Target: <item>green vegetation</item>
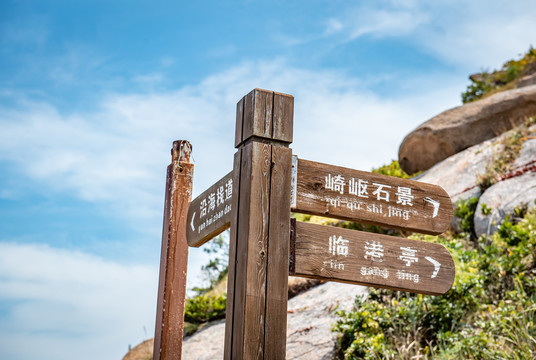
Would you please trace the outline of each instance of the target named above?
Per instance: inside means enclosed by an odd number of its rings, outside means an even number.
[[[221,235],[212,240],[203,247],[203,251],[211,256],[207,264],[201,268],[208,284],[206,287],[195,287],[192,289],[197,295],[186,300],[184,317],[185,321],[184,331],[186,335],[191,335],[207,322],[224,318],[226,307],[226,288],[228,269],[228,243],[225,237]]]
[[[198,324],[214,320],[223,318],[225,317],[226,299],[226,294],[218,295],[213,296],[205,295],[199,295],[193,298],[187,300],[185,308],[185,321],[192,323],[198,323]]]
[[[398,161],[394,160],[392,160],[392,162],[388,165],[384,165],[378,168],[373,168],[372,171],[374,173],[386,175],[400,178],[407,179],[415,176],[419,174],[421,172],[414,174],[410,175],[403,171],[400,167]]]
[[[461,95],[463,103],[471,102],[493,94],[497,92],[514,88],[519,80],[524,76],[536,72],[536,50],[530,47],[527,53],[519,60],[511,60],[503,64],[502,69],[491,72],[485,71],[479,74],[475,74],[470,76],[471,83]]]
[[[203,250],[206,254],[213,255],[209,260],[209,262],[201,267],[206,281],[208,282],[208,286],[204,287],[195,287],[191,289],[199,295],[204,295],[214,289],[214,287],[227,277],[228,269],[228,255],[229,245],[225,238],[221,234],[203,246]]]
[[[454,216],[460,219],[461,223],[460,226],[461,230],[469,236],[471,237],[474,226],[474,215],[477,207],[478,201],[478,197],[474,197],[467,199],[459,199],[456,203],[454,210]]]
[[[523,359],[536,358],[536,281],[534,277],[536,270],[536,209],[527,211],[518,210],[525,217],[517,222],[509,218],[503,223],[498,232],[487,239],[483,237],[472,242],[468,233],[441,236],[413,235],[414,239],[441,243],[448,248],[454,259],[457,271],[455,283],[446,294],[437,297],[383,290],[372,290],[367,299],[356,299],[354,311],[338,313],[340,317],[333,329],[339,333],[340,355],[346,359]],[[469,201],[461,206],[466,217],[474,210],[474,201]]]
[[[518,156],[523,144],[527,139],[530,134],[530,126],[536,123],[536,118],[532,117],[526,120],[525,123],[513,129],[497,143],[499,151],[494,151],[492,159],[486,169],[485,173],[479,176],[478,182],[481,189],[484,190],[488,188],[499,181],[501,177],[511,170],[511,167],[515,160]]]

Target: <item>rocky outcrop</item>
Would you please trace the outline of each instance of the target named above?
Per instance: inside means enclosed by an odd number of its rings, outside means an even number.
[[[495,94],[484,99],[463,105],[446,111],[425,122],[405,137],[399,149],[399,162],[402,169],[410,174],[418,171],[425,170],[445,159],[472,146],[493,138],[514,127],[524,122],[526,117],[536,115],[536,84]]]
[[[519,88],[527,86],[536,85],[536,73],[532,73],[534,74],[528,75],[520,79],[517,85],[518,89]]]
[[[478,184],[480,175],[484,174],[491,158],[494,152],[500,151],[500,146],[495,139],[492,139],[471,147],[444,160],[413,179],[416,180],[441,186],[449,195],[454,205],[458,199],[467,199],[473,197],[478,197],[482,194]]]
[[[529,207],[535,206],[534,201],[536,197],[536,125],[532,125],[525,132],[521,149],[507,172],[499,175],[498,182],[483,193],[479,184],[481,176],[485,174],[492,163],[504,149],[504,145],[517,129],[469,148],[437,164],[414,179],[438,185],[444,188],[452,199],[454,206],[457,200],[475,197],[480,197],[475,215],[474,222],[475,226],[474,230],[476,235],[491,234],[495,232],[507,215],[513,214],[515,208],[525,204]],[[491,209],[491,213],[486,215],[482,212],[483,203]],[[458,224],[455,217],[453,227],[459,231]]]
[[[531,208],[535,206],[536,194],[536,126],[532,126],[531,133],[523,144],[521,151],[514,162],[510,171],[502,176],[501,181],[486,190],[479,200],[474,219],[474,229],[476,236],[493,234],[508,215],[513,216],[515,207],[524,207]],[[484,215],[483,208],[484,205],[491,209],[491,213]]]
[[[337,321],[336,310],[351,310],[356,295],[362,295],[366,294],[366,288],[360,286],[328,282],[313,288],[289,300],[288,307],[287,332],[287,359],[327,360],[335,358],[336,334],[331,331],[331,325]],[[210,360],[223,358],[223,350],[225,322],[221,321],[211,324],[193,335],[184,339],[183,346],[183,359],[189,359]]]
[[[484,234],[489,235],[495,233],[507,215],[513,215],[515,207],[522,207],[531,208],[535,206],[536,192],[536,172],[527,172],[520,176],[514,177],[500,182],[494,185],[485,191],[479,200],[474,219],[474,227],[475,235],[479,237]],[[489,209],[490,213],[484,214],[483,210],[484,204]]]

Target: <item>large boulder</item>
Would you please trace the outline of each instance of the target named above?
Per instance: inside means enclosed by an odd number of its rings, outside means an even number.
[[[484,99],[463,105],[446,111],[425,122],[405,137],[399,149],[399,162],[402,169],[411,174],[419,171],[428,169],[439,162],[471,146],[481,143],[486,140],[491,139],[524,122],[527,117],[536,115],[536,84],[495,94]]]
[[[487,167],[494,153],[499,151],[502,147],[496,139],[492,139],[471,147],[440,162],[421,174],[412,179],[441,186],[448,194],[454,204],[459,199],[464,200],[473,197],[479,197],[482,191],[478,185],[480,175],[485,173]]]
[[[496,231],[498,225],[508,214],[512,214],[515,207],[522,206],[525,202],[530,206],[534,205],[536,181],[536,125],[532,125],[525,133],[524,140],[520,151],[508,172],[500,175],[499,182],[488,189],[483,194],[479,184],[480,177],[485,174],[497,155],[504,151],[504,143],[507,143],[512,136],[512,132],[504,133],[498,137],[473,146],[442,161],[413,179],[441,186],[450,196],[454,205],[458,199],[464,200],[473,197],[481,197],[475,216],[475,233],[479,236],[484,233],[492,233]],[[482,203],[493,209],[492,213],[487,216],[482,213]],[[458,218],[454,218],[452,226],[460,231]]]

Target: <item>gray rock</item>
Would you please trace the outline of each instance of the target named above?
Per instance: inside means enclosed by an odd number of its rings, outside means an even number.
[[[416,180],[441,186],[448,193],[452,200],[453,204],[459,199],[467,199],[471,197],[479,197],[481,193],[478,183],[479,176],[484,173],[494,151],[498,151],[502,148],[498,143],[496,138],[471,147],[444,160],[413,179]]]
[[[364,296],[367,292],[367,288],[359,286],[332,282],[328,282],[290,300],[288,305],[287,348],[287,359],[296,359],[319,360],[335,359],[336,334],[331,331],[331,326],[337,321],[336,310],[350,310],[353,305],[356,295]]]
[[[525,174],[502,181],[494,185],[485,191],[480,198],[474,219],[474,227],[475,233],[478,237],[484,234],[489,235],[494,233],[508,214],[513,214],[514,208],[523,204],[527,204],[529,208],[535,207],[536,191],[536,172],[527,172]],[[485,204],[492,209],[491,214],[485,216],[482,212],[482,204]]]
[[[202,329],[191,336],[187,337],[183,340],[182,358],[185,359],[208,360],[219,359],[223,359],[224,338],[225,328],[225,320],[221,320],[210,323]]]
[[[287,359],[327,360],[335,358],[336,334],[331,331],[331,325],[337,321],[336,310],[351,310],[356,295],[364,296],[367,292],[366,287],[329,282],[313,288],[289,300],[288,307],[287,332]],[[223,354],[225,321],[218,321],[207,326],[193,335],[184,339],[182,355],[184,359],[198,359],[202,360],[223,359]]]
[[[480,199],[477,210],[475,213],[475,234],[478,236],[492,234],[497,231],[498,228],[507,215],[512,214],[515,207],[523,205],[524,202],[530,207],[535,206],[534,201],[536,197],[536,125],[532,125],[529,129],[529,135],[527,139],[523,144],[521,149],[509,172],[503,175],[502,180],[498,183],[486,190]],[[482,204],[485,204],[492,209],[492,213],[487,216],[482,213]]]
[[[438,185],[445,189],[451,198],[454,206],[457,200],[481,196],[481,191],[478,185],[479,177],[486,172],[486,168],[493,160],[493,154],[503,150],[502,140],[510,135],[509,131],[498,137],[474,146],[454,155],[435,165],[430,169],[413,179],[420,181]],[[521,176],[526,173],[536,171],[536,124],[530,128],[530,134],[524,143],[520,152],[512,166],[512,170],[503,176],[503,181]],[[452,227],[460,231],[458,218],[453,219]],[[502,213],[506,214],[502,208],[497,208],[497,214]],[[516,193],[525,189],[510,189],[511,192]],[[487,232],[487,225],[481,225],[485,227]]]
[[[461,151],[486,140],[491,139],[522,123],[526,117],[536,115],[536,84],[495,94],[484,99],[463,105],[446,111],[425,122],[405,137],[399,149],[399,161],[401,168],[410,173],[428,169],[439,162]]]
[[[505,137],[511,136],[509,131],[496,138],[488,140],[480,144],[471,147],[446,159],[419,175],[412,179],[441,186],[448,193],[452,200],[453,204],[459,199],[467,199],[471,197],[479,197],[481,192],[478,186],[479,177],[485,173],[487,167],[493,160],[494,154],[503,150],[501,143]],[[532,166],[536,167],[536,125],[532,125],[529,129],[530,133],[527,140],[523,144],[521,151],[512,166],[512,171],[505,177],[514,177],[531,170]]]
[[[532,164],[536,163],[536,125],[532,125],[530,129],[530,134],[527,140],[524,142],[521,150],[513,165],[513,170],[521,169],[526,168]]]
[[[527,86],[536,85],[536,73],[534,73],[524,77],[518,82],[517,87],[519,88]]]

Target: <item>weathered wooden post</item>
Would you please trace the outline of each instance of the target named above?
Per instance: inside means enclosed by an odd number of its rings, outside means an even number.
[[[168,360],[181,358],[182,346],[188,253],[188,246],[186,238],[186,218],[192,195],[192,185],[194,165],[190,162],[191,144],[187,141],[182,140],[173,142],[172,155],[172,161],[167,169],[166,188],[159,282],[153,360]]]
[[[289,248],[292,151],[288,147],[293,137],[293,96],[255,89],[237,103],[236,135],[235,146],[238,150],[235,155],[233,177],[234,187],[231,222],[230,249],[224,358],[229,360],[250,359],[285,359],[286,349],[288,264]]]

